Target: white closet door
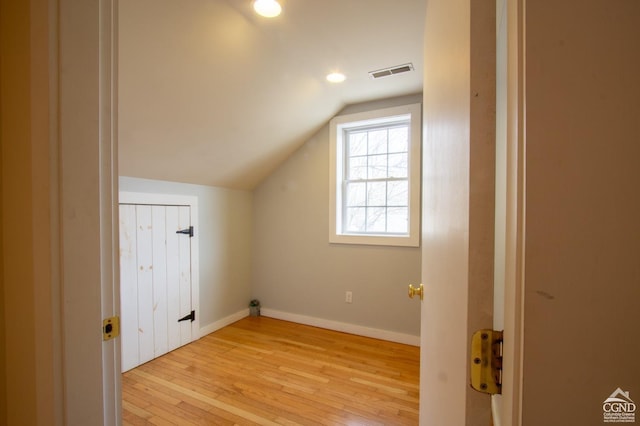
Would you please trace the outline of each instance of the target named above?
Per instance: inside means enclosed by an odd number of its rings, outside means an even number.
[[[159,265],[167,265],[166,210],[165,206],[151,206],[152,222],[152,264],[155,267],[152,269],[153,289],[153,321],[154,343],[154,357],[169,351],[168,338],[168,292],[167,268]]]
[[[120,216],[119,220],[120,236],[120,283],[121,305],[121,334],[122,370],[126,371],[139,365],[137,320],[138,306],[137,267],[137,242],[136,209],[134,205],[120,205]]]
[[[191,256],[190,245],[191,241],[188,235],[175,233],[179,230],[187,230],[190,226],[190,207],[184,206],[166,208],[166,223],[167,259],[171,259],[166,268],[167,282],[172,284],[167,286],[167,298],[170,302],[168,306],[168,317],[175,320],[167,322],[168,330],[168,350],[172,350],[192,341],[192,331],[191,322],[187,320],[178,322],[178,320],[190,314],[192,309],[191,268]]]
[[[122,204],[120,208],[120,231],[122,370],[126,371],[192,341],[191,319],[179,320],[188,316],[192,313],[191,286],[191,235],[176,232],[190,229],[190,206],[128,205]]]
[[[179,256],[177,260],[178,265],[179,277],[178,288],[179,286],[179,306],[180,318],[190,314],[192,310],[191,283],[191,268],[190,245],[190,237],[181,234],[178,240]],[[180,346],[184,345],[192,341],[192,332],[191,321],[180,321]],[[185,230],[190,227],[190,207],[184,206],[178,207],[179,225],[180,229]]]

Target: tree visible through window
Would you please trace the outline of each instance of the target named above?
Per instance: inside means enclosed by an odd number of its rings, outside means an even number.
[[[420,146],[419,105],[406,106],[347,116],[340,116],[332,121],[332,208],[336,216],[332,223],[331,242],[400,245],[417,245],[419,217],[419,166]]]
[[[344,215],[345,233],[381,233],[404,234],[408,232],[409,199],[408,150],[409,122],[398,125],[346,131],[345,158],[345,168]]]

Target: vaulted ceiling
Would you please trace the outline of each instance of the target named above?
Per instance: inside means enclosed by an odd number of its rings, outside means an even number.
[[[372,100],[422,92],[422,48],[426,0],[280,0],[284,11],[278,18],[268,19],[254,14],[251,0],[124,0],[119,2],[119,166],[121,175],[209,185],[238,189],[252,189],[304,142],[346,105]],[[367,72],[412,62],[415,71],[377,79],[371,79]],[[336,69],[347,75],[345,83],[327,83],[325,76]]]

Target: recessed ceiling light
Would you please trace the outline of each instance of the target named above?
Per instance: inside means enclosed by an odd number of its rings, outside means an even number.
[[[282,9],[280,4],[275,0],[255,0],[253,6],[255,11],[260,15],[269,18],[275,17],[281,14]]]
[[[344,74],[338,72],[334,72],[327,75],[326,78],[329,82],[335,83],[339,83],[345,81],[346,77]]]

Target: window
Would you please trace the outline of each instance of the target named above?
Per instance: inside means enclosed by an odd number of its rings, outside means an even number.
[[[331,122],[331,193],[330,242],[335,243],[410,246],[419,246],[421,113],[420,103],[404,106],[336,117]]]

